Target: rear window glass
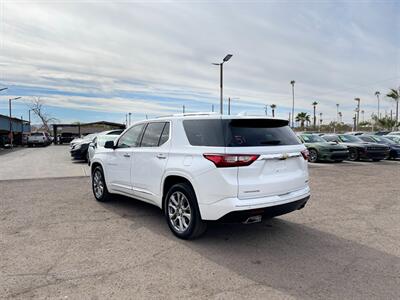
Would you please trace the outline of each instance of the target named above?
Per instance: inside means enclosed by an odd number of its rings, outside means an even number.
[[[300,144],[299,140],[290,128],[287,126],[288,122],[283,120],[259,119],[233,119],[231,120],[184,120],[183,124],[190,144],[196,146],[237,147],[250,147],[265,146],[288,145],[293,145]]]
[[[280,120],[260,119],[235,119],[228,121],[226,143],[227,147],[244,147],[265,146],[296,145],[300,143],[299,140],[291,129],[287,125],[287,121]]]
[[[214,120],[184,120],[183,123],[186,134],[190,144],[194,146],[210,146],[223,147],[225,146],[223,130],[223,125],[220,119]]]

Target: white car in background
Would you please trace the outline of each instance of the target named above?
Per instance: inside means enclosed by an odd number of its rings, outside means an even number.
[[[400,136],[400,131],[394,131],[392,132],[391,132],[387,135],[391,135]]]
[[[262,117],[216,115],[217,114],[186,114],[141,121],[130,127],[115,141],[106,142],[103,149],[98,149],[91,161],[92,190],[97,201],[107,201],[112,199],[112,194],[119,194],[131,197],[157,206],[163,210],[169,227],[176,236],[183,239],[191,239],[199,236],[206,230],[207,220],[236,221],[252,223],[261,221],[262,217],[273,217],[304,208],[310,196],[308,169],[307,165],[308,151],[290,128],[287,120]]]
[[[50,136],[47,132],[34,132],[29,135],[27,139],[27,143],[28,147],[40,145],[43,146],[47,146],[51,144],[52,142],[52,140]]]
[[[94,156],[96,151],[99,149],[104,148],[105,143],[108,141],[112,141],[116,140],[119,136],[120,135],[115,135],[99,134],[101,135],[97,135],[89,145],[88,150],[88,164],[90,167],[90,163]]]

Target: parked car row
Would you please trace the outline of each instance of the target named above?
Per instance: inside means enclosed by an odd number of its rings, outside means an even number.
[[[77,138],[73,139],[70,143],[70,153],[72,158],[80,160],[86,160],[90,166],[90,161],[94,154],[97,148],[102,148],[106,141],[116,139],[123,131],[121,128],[116,130],[111,130],[98,133],[89,134],[81,138]]]
[[[363,134],[362,135],[340,134],[299,134],[299,138],[306,146],[310,153],[309,158],[309,162],[326,161],[334,161],[339,162],[345,160],[357,161],[362,159],[375,161],[379,161],[385,159],[395,159],[400,158],[400,140],[396,136]]]

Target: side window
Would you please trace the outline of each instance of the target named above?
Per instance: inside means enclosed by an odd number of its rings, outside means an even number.
[[[170,124],[169,122],[166,122],[162,133],[159,141],[159,146],[163,145],[169,138]]]
[[[159,141],[164,128],[165,124],[164,122],[156,122],[154,123],[149,123],[146,128],[142,138],[141,147],[156,147],[159,145]]]
[[[142,131],[145,124],[140,124],[135,126],[134,126],[127,131],[118,141],[118,143],[117,147],[120,148],[138,147],[139,144]]]

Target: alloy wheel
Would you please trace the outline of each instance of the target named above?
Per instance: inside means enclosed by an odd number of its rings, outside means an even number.
[[[96,198],[100,198],[103,196],[104,190],[104,186],[103,177],[102,173],[98,170],[97,169],[94,173],[93,178],[93,188]]]
[[[168,215],[170,222],[173,227],[177,232],[181,233],[186,231],[190,225],[192,218],[192,211],[188,200],[186,196],[182,192],[176,191],[169,197],[168,202]]]
[[[314,150],[310,150],[309,153],[309,161],[312,162],[316,162],[318,158],[318,155],[316,151]]]

